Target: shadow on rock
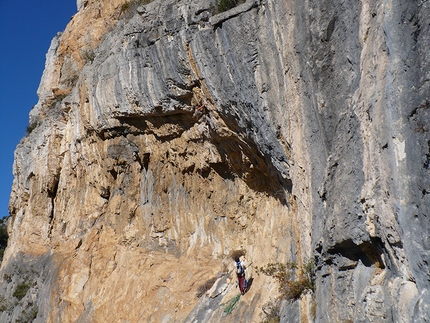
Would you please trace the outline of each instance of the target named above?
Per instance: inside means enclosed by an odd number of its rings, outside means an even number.
[[[254,280],[252,276],[247,282],[247,285],[245,289],[244,290],[244,294],[246,294],[250,289],[253,283],[253,279]]]

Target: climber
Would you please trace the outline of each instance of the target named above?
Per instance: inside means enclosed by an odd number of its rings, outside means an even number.
[[[205,104],[201,102],[199,105],[194,105],[193,107],[194,111],[193,116],[199,118],[205,113]]]
[[[239,257],[235,257],[234,259],[235,261],[235,265],[238,283],[241,294],[244,295],[246,292],[247,287],[247,283],[248,283],[245,277],[245,270],[246,268],[244,262],[240,261]]]

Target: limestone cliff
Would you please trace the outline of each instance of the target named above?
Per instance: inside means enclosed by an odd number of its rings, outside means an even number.
[[[280,322],[429,322],[430,313],[430,224],[429,220],[430,164],[430,3],[426,1],[375,0],[295,1],[251,0],[219,14],[213,0],[102,1],[78,0],[78,11],[64,31],[53,39],[38,92],[39,101],[29,115],[33,131],[23,138],[15,151],[14,180],[10,202],[9,241],[1,267],[0,322],[260,322],[264,319],[263,306],[277,297],[277,283],[268,277],[255,275],[254,267],[271,262],[294,262],[300,270],[310,258],[315,260],[316,289],[302,294],[298,300],[282,302]],[[241,298],[229,316],[224,311],[227,302],[237,295],[230,253],[235,250],[243,250],[254,280],[249,292]]]

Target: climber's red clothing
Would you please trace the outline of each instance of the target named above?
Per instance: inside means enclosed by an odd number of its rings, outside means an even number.
[[[238,283],[241,294],[244,295],[246,291],[246,286],[247,288],[246,283],[245,274],[241,274],[243,275],[237,275]]]

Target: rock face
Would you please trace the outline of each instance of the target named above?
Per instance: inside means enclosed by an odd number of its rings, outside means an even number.
[[[30,114],[30,124],[36,128],[20,142],[15,153],[14,180],[10,203],[9,241],[1,267],[0,322],[259,322],[264,319],[263,306],[277,297],[277,284],[270,278],[255,275],[254,267],[271,262],[294,262],[300,270],[310,258],[315,260],[315,292],[306,292],[298,300],[281,303],[280,322],[429,322],[430,312],[430,229],[429,214],[430,124],[430,3],[426,1],[292,1],[252,0],[217,15],[214,1],[202,0],[139,2],[78,0],[78,11],[65,30],[53,39],[39,90],[39,101]],[[225,305],[237,295],[230,253],[242,249],[254,280],[250,289],[228,316]]]

